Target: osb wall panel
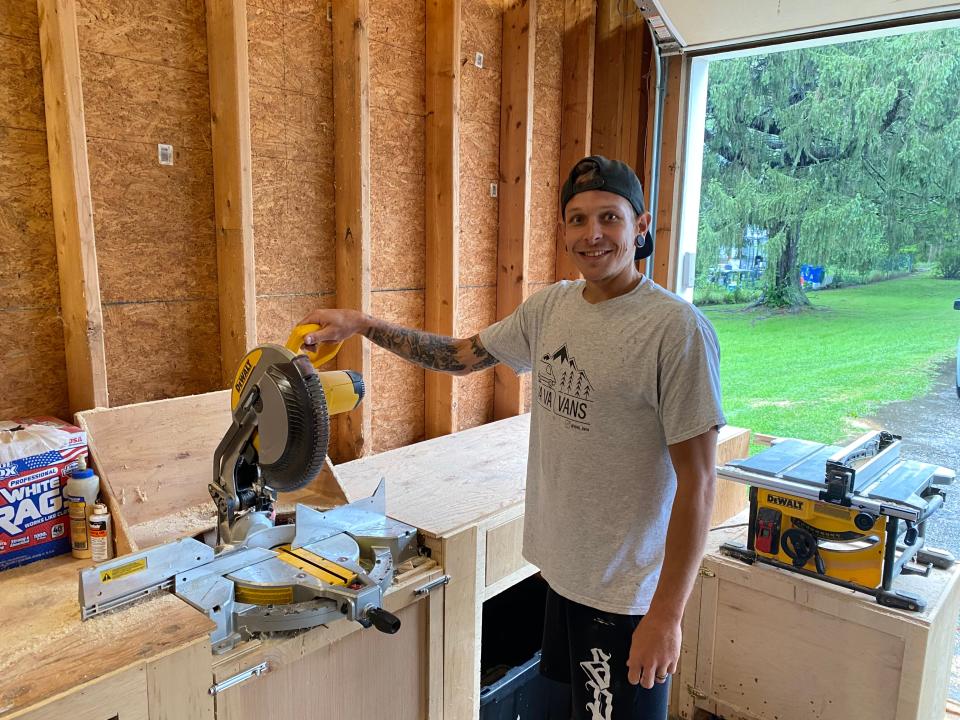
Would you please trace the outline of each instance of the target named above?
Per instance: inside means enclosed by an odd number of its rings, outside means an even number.
[[[424,1],[371,0],[370,7],[371,264],[372,311],[377,317],[422,329],[424,321],[425,252],[425,209],[424,205],[425,159],[425,10]],[[369,380],[373,417],[371,450],[378,453],[424,438],[424,371],[375,346],[372,356],[372,376]]]
[[[137,3],[126,0],[79,0],[77,7],[78,37],[104,327],[108,386],[113,405],[208,391],[220,387],[218,307],[205,17],[204,4],[177,0]],[[158,142],[174,146],[174,165],[160,166],[157,155]]]
[[[563,0],[539,0],[537,7],[537,30],[535,54],[534,94],[533,156],[531,166],[532,183],[529,281],[533,284],[554,282],[555,274],[556,250],[556,233],[558,216],[561,97],[563,13]]]
[[[82,0],[77,9],[77,24],[96,31],[84,34],[84,49],[91,52],[204,73],[207,68],[204,2],[195,1],[138,3],[133,0]]]
[[[460,430],[484,424],[493,420],[493,400],[494,374],[492,370],[485,370],[468,376],[457,378],[457,398],[458,406],[455,429]],[[495,321],[496,309],[496,284],[482,287],[461,287],[459,295],[459,312],[457,334],[464,337],[472,336]]]
[[[20,415],[53,415],[69,419],[65,363],[59,309],[59,289],[44,116],[36,1],[32,0],[9,0],[0,14],[0,389],[0,419]]]
[[[374,423],[371,451],[376,453],[424,440],[424,371],[375,345],[372,349],[372,377],[368,381],[368,402],[372,403]],[[379,291],[372,294],[372,311],[374,315],[390,322],[412,327],[422,327],[424,320],[423,293],[418,291]]]
[[[459,278],[460,286],[457,331],[458,336],[469,337],[496,320],[496,302],[498,223],[498,198],[490,196],[490,186],[499,182],[499,142],[502,64],[502,3],[495,0],[464,0],[461,16],[460,161],[460,257]],[[457,404],[456,426],[458,430],[476,426],[492,420],[493,396],[493,372],[482,372],[454,379]],[[483,55],[482,68],[476,65],[478,52]]]
[[[298,320],[313,308],[333,306],[335,299],[335,213],[333,182],[333,154],[334,148],[332,27],[326,16],[327,2],[286,0],[250,0],[247,5],[252,161],[253,213],[256,273],[258,341],[283,343]]]
[[[217,334],[211,338],[204,330],[218,314],[218,304],[216,299],[169,302],[103,304],[104,326],[109,329],[105,339],[111,405],[117,406],[155,398],[173,397],[208,392],[219,385],[220,357]]]
[[[105,304],[133,301],[216,299],[218,292],[213,218],[210,213],[213,201],[213,178],[209,151],[176,147],[173,167],[158,165],[155,148],[151,151],[141,144],[92,138],[88,141],[88,155],[95,216],[97,250],[100,263],[101,299]]]
[[[563,61],[563,0],[537,0],[537,34],[533,82],[533,157],[530,166],[531,181],[530,214],[530,263],[528,272],[527,297],[554,281],[556,260],[556,235],[560,189],[559,181],[561,93]],[[530,373],[520,377],[520,390],[523,396],[523,412],[530,411]]]

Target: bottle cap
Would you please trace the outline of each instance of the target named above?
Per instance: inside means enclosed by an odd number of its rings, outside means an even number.
[[[93,510],[93,514],[98,515],[104,515],[108,514],[108,510],[107,506],[103,503],[97,502],[94,506]]]
[[[82,468],[78,466],[71,473],[71,477],[78,479],[85,479],[94,477],[95,473],[92,469]]]

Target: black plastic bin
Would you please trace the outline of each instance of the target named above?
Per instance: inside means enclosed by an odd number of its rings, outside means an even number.
[[[483,631],[481,645],[481,667],[480,720],[567,720],[570,716],[570,689],[568,685],[551,681],[540,674],[539,669],[543,627],[546,583],[535,575],[483,603]]]

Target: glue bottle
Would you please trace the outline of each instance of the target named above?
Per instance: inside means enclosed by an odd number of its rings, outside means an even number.
[[[87,468],[85,458],[81,458],[78,462],[77,466],[71,473],[66,488],[66,499],[68,503],[72,555],[77,558],[91,558],[91,552],[87,524],[87,520],[93,509],[99,490],[99,479],[92,470]]]
[[[97,502],[93,507],[93,511],[88,520],[87,525],[91,555],[94,562],[102,562],[113,558],[113,537],[111,519],[108,509],[105,504]]]

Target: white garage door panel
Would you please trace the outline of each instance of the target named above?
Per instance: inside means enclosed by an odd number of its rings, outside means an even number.
[[[878,21],[920,16],[933,13],[960,10],[960,3],[929,0],[731,0],[653,0],[665,22],[681,45],[685,49],[717,47],[774,37],[787,37],[812,31],[843,27],[852,27]]]

